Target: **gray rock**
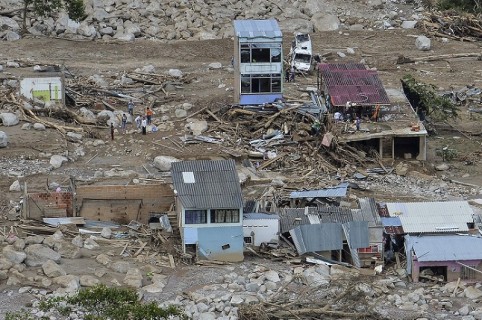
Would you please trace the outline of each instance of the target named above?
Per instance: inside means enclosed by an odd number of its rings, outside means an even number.
[[[175,112],[175,117],[178,118],[185,118],[187,115],[187,111],[183,109],[176,109]]]
[[[0,148],[2,148],[7,147],[8,143],[8,136],[4,131],[0,131]]]
[[[182,71],[178,69],[169,69],[168,74],[173,77],[177,78],[181,78],[183,75]]]
[[[0,16],[0,30],[8,30],[6,29],[15,30],[20,30],[19,24],[13,19],[5,16]]]
[[[113,263],[112,264],[110,267],[113,271],[120,273],[126,274],[130,268],[130,266],[129,262],[125,261],[117,261]]]
[[[94,26],[89,24],[85,21],[83,21],[80,25],[78,29],[77,28],[77,33],[85,37],[91,38],[95,37],[97,33],[96,30]]]
[[[142,286],[142,274],[140,270],[136,268],[133,268],[128,270],[126,275],[123,281],[125,285],[135,288],[141,288]]]
[[[212,62],[214,63],[210,63],[208,66],[209,69],[220,69],[222,68],[222,64],[219,62]]]
[[[106,227],[104,227],[101,232],[101,237],[108,239],[110,239],[112,236],[112,230],[110,228]]]
[[[269,270],[264,273],[264,275],[266,279],[267,280],[275,283],[280,282],[279,273],[273,270]]]
[[[234,306],[236,306],[241,305],[244,301],[243,297],[240,295],[233,295],[230,300],[230,304]]]
[[[441,164],[440,164],[436,166],[435,167],[436,170],[439,171],[445,171],[451,168],[450,167],[448,164],[444,163],[443,163]]]
[[[7,61],[6,63],[6,67],[9,68],[19,68],[20,66],[21,65],[17,62],[13,61]]]
[[[203,120],[191,119],[188,124],[185,125],[185,129],[186,129],[192,132],[193,135],[200,135],[208,129],[208,124],[206,120]]]
[[[135,35],[131,33],[117,32],[114,36],[114,38],[119,40],[124,41],[130,42],[135,40]]]
[[[59,253],[44,245],[40,244],[34,244],[28,246],[25,250],[26,255],[25,263],[27,266],[34,267],[40,266],[44,263],[49,260],[53,260],[55,262],[59,262],[61,258]]]
[[[94,74],[88,78],[88,80],[93,82],[96,85],[100,87],[107,87],[108,85],[107,81],[100,75],[96,74]],[[109,112],[113,114],[112,111],[107,111]],[[102,112],[98,114],[100,115]]]
[[[471,310],[471,306],[467,304],[466,304],[458,310],[459,314],[463,316],[467,315],[469,314]]]
[[[14,192],[20,192],[21,190],[21,186],[19,181],[17,180],[16,180],[10,185],[9,190],[9,191]]]
[[[246,291],[251,292],[257,292],[259,290],[260,286],[258,283],[248,283],[247,285],[246,283],[245,289],[246,287]]]
[[[47,260],[46,262],[42,264],[42,269],[45,275],[50,278],[53,278],[61,276],[66,275],[66,272],[58,264],[51,260]]]
[[[20,39],[22,37],[19,34],[13,31],[7,31],[6,36],[5,34],[5,39],[8,41],[15,41]]]
[[[108,27],[103,28],[99,30],[99,33],[102,35],[113,35],[114,33],[114,31],[112,27],[108,26]]]
[[[3,72],[4,68],[3,65],[0,64],[0,72]]]
[[[95,241],[95,240],[91,238],[87,238],[84,242],[84,248],[91,250],[95,249],[99,247],[100,247]]]
[[[423,51],[427,51],[431,49],[431,40],[425,36],[421,35],[422,36],[418,36],[415,41],[415,45],[417,49]]]
[[[331,31],[338,30],[340,27],[340,21],[337,16],[331,14],[327,14],[323,12],[319,12],[314,15],[311,20],[315,32]]]
[[[25,238],[25,242],[27,245],[34,244],[41,244],[44,240],[45,239],[44,237],[39,235],[34,235],[36,236],[29,236]]]
[[[0,270],[0,281],[7,280],[8,278],[8,276],[7,271]]]
[[[482,292],[481,290],[471,286],[469,286],[464,290],[465,296],[469,299],[477,299],[481,297],[482,297]]]
[[[1,257],[0,260],[0,270],[6,270],[10,269],[13,265],[14,263],[9,260],[5,257]]]
[[[154,166],[161,171],[166,172],[171,170],[172,164],[173,162],[177,162],[182,161],[174,157],[168,156],[156,156],[154,159]]]
[[[20,238],[18,238],[13,244],[14,249],[18,250],[19,251],[25,250],[24,249],[26,245],[24,240]]]
[[[45,125],[41,123],[34,123],[33,125],[33,129],[40,131],[45,131],[46,129]]]
[[[204,312],[199,314],[199,320],[214,320],[219,319],[214,312]]]
[[[0,113],[0,117],[1,121],[4,126],[13,126],[18,124],[19,122],[19,120],[16,114],[6,112],[8,113]]]
[[[79,280],[80,285],[83,287],[92,287],[97,285],[100,284],[100,280],[93,276],[89,275],[82,275]]]
[[[14,264],[18,264],[23,263],[27,256],[25,252],[20,251],[16,251],[14,247],[10,245],[8,245],[3,248],[2,253],[3,253],[3,257]]]
[[[293,33],[297,32],[304,33],[309,33],[313,32],[313,24],[311,21],[302,19],[289,19],[282,21],[278,24],[283,33]]]
[[[24,123],[21,127],[22,130],[29,130],[33,128],[31,127],[33,127],[31,123]]]
[[[319,12],[328,12],[329,8],[327,2],[323,1],[315,0],[307,0],[304,7],[303,11],[306,15],[311,16]]]
[[[111,259],[105,254],[100,254],[96,257],[96,261],[101,264],[104,265],[109,265],[111,263]]]
[[[53,279],[53,282],[59,285],[63,288],[65,288],[65,292],[75,292],[80,288],[79,277],[74,275],[62,275],[64,276],[60,276]]]
[[[346,54],[340,51],[338,51],[337,54],[340,58],[345,58],[346,56]]]
[[[164,287],[165,287],[165,284],[160,282],[156,282],[149,285],[142,287],[142,291],[144,292],[151,293],[158,293],[162,292]]]
[[[415,28],[415,27],[417,23],[417,21],[413,21],[413,20],[411,21],[407,20],[402,22],[401,27],[404,29],[411,29]]]
[[[52,167],[56,169],[61,167],[63,163],[63,162],[67,162],[69,160],[65,157],[60,155],[52,155],[50,159],[50,163],[52,166]]]
[[[81,235],[78,235],[72,239],[71,243],[75,246],[79,248],[82,248],[83,246],[83,240]]]
[[[83,137],[82,134],[73,132],[67,132],[66,136],[67,136],[69,141],[73,142],[77,142],[81,141]]]

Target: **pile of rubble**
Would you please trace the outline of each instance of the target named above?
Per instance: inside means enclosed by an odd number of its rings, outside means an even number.
[[[158,250],[152,252],[146,243],[139,242],[137,247],[130,246],[134,243],[123,238],[116,238],[116,233],[104,228],[100,237],[88,237],[76,235],[70,227],[47,236],[38,235],[23,237],[11,232],[1,237],[0,279],[5,280],[8,286],[20,287],[17,292],[5,291],[6,295],[26,295],[32,300],[30,312],[34,318],[51,317],[62,318],[55,310],[45,311],[40,309],[40,302],[48,298],[66,295],[85,287],[91,287],[101,283],[110,286],[126,286],[136,289],[144,299],[161,301],[160,306],[175,305],[181,307],[187,316],[197,319],[261,319],[322,316],[328,319],[346,318],[401,319],[444,318],[462,315],[465,320],[482,318],[482,309],[479,304],[482,297],[481,284],[470,285],[462,281],[447,283],[415,284],[406,282],[405,269],[390,270],[384,275],[374,276],[373,271],[352,269],[341,265],[297,263],[293,264],[251,258],[240,264],[211,264],[207,266],[183,265],[183,279],[176,277],[168,259],[163,260]],[[82,318],[83,310],[75,309],[69,314],[70,319]]]
[[[148,1],[105,0],[101,1],[84,1],[87,17],[82,21],[77,22],[70,19],[65,12],[55,17],[32,17],[27,20],[27,27],[30,34],[77,39],[95,39],[131,41],[140,37],[167,40],[185,39],[200,40],[225,38],[233,36],[232,19],[267,19],[274,18],[278,20],[283,31],[288,33],[297,32],[309,33],[342,29],[359,30],[373,28],[393,28],[397,27],[412,28],[422,16],[418,12],[424,9],[419,7],[401,11],[393,1],[371,0],[368,5],[354,1],[339,3],[327,3],[314,0],[275,3],[269,0],[219,1],[197,1],[193,3],[185,0],[169,1]],[[20,30],[22,26],[21,9],[24,3],[13,0],[2,0],[0,4],[0,30],[5,30],[0,33],[0,37],[10,41],[20,39]]]

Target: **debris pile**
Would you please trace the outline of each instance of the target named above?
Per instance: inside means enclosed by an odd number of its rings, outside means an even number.
[[[421,27],[424,32],[434,36],[464,41],[469,41],[473,42],[478,41],[482,38],[482,25],[479,17],[471,14],[463,14],[453,11],[446,11],[442,12],[433,12],[422,20]]]

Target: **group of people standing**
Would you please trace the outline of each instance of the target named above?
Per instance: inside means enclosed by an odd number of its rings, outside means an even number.
[[[136,124],[137,129],[141,129],[143,135],[147,135],[147,126],[152,123],[153,112],[151,108],[147,107],[144,114],[139,114],[134,120]],[[124,135],[127,129],[127,124],[128,118],[126,113],[123,113],[121,120],[121,130]],[[134,104],[131,98],[127,105],[127,110],[128,114],[132,117],[134,116]],[[111,133],[112,141],[114,138],[114,128],[111,124]]]

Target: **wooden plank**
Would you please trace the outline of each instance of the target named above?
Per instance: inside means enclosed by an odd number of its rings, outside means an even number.
[[[259,170],[257,171],[262,170],[278,160],[284,157],[285,155],[284,153],[272,159],[267,161],[261,165],[257,168]]]
[[[171,255],[173,254],[168,254],[170,265],[170,267],[174,269],[176,267],[173,256]]]
[[[144,242],[140,241],[141,243],[141,247],[135,252],[134,257],[137,257],[142,251],[147,244],[147,242]]]

